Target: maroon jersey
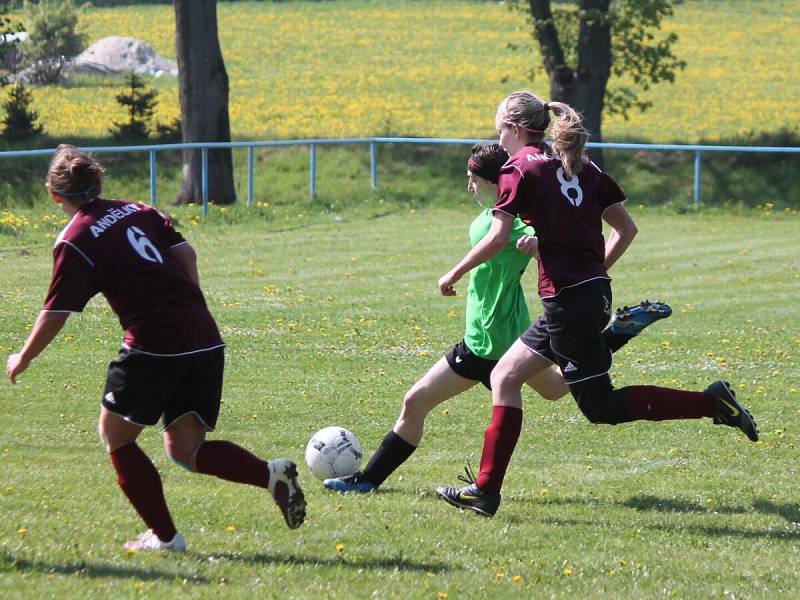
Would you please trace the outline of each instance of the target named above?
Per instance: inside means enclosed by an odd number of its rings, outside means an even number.
[[[97,198],[81,207],[55,241],[53,274],[44,305],[46,311],[81,312],[89,300],[98,293],[103,293],[125,332],[122,345],[135,350],[160,355],[173,355],[208,350],[223,345],[217,326],[208,310],[202,291],[186,274],[172,256],[171,248],[186,242],[162,213],[146,205]]]
[[[577,177],[568,178],[564,172],[561,161],[553,156],[547,147],[526,146],[513,155],[501,170],[498,185],[498,199],[493,208],[520,218],[535,229],[540,253],[538,289],[541,297],[552,297],[564,288],[597,278],[609,278],[604,264],[605,246],[602,230],[602,213],[610,206],[625,200],[624,194],[615,182],[591,162],[586,163]]]

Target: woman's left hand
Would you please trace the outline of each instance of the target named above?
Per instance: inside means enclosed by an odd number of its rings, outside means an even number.
[[[456,292],[454,288],[455,283],[460,279],[460,276],[451,271],[446,274],[440,278],[438,283],[441,294],[445,296],[455,296]]]
[[[538,239],[534,236],[522,235],[517,241],[516,246],[518,250],[535,258],[538,260],[539,256],[538,245]]]

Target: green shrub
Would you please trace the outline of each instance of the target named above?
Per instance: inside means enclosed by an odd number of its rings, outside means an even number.
[[[33,82],[45,84],[61,81],[64,68],[69,59],[79,54],[85,47],[85,36],[77,31],[80,12],[72,0],[43,0],[37,4],[26,0],[23,10],[23,14],[29,38],[20,45],[23,65],[30,68],[28,79]]]
[[[44,128],[42,124],[37,123],[38,114],[30,108],[33,100],[31,93],[22,82],[18,82],[11,87],[7,100],[2,104],[6,114],[2,121],[4,127],[2,133],[3,137],[12,142],[30,139],[42,133]]]
[[[128,112],[128,120],[124,122],[114,122],[110,131],[116,140],[143,140],[149,138],[150,124],[157,101],[158,91],[153,88],[148,89],[140,76],[132,72],[125,77],[127,88],[116,96],[117,102],[126,108]]]

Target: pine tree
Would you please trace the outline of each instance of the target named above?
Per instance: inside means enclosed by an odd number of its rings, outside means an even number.
[[[4,127],[2,133],[3,137],[10,141],[16,141],[28,139],[42,133],[44,128],[42,124],[37,123],[38,114],[30,108],[33,98],[31,92],[19,81],[10,88],[8,98],[2,105],[6,113],[2,121]]]
[[[118,103],[127,108],[128,120],[124,122],[113,122],[113,127],[109,130],[117,140],[143,140],[149,137],[150,125],[157,102],[158,91],[153,88],[146,88],[142,78],[131,71],[126,77],[126,90],[115,96]]]
[[[85,47],[86,36],[77,30],[81,9],[75,5],[74,0],[44,0],[33,2],[26,0],[23,6],[23,14],[28,34],[27,40],[20,44],[20,48],[24,64],[32,68],[28,76],[35,83],[47,84],[60,82],[65,67],[71,58],[79,54]]]

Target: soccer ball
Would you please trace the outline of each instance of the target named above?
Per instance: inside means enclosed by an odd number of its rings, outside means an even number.
[[[322,429],[313,435],[306,448],[305,455],[306,462],[314,475],[320,480],[351,475],[357,471],[360,465],[362,457],[362,450],[359,442],[353,433],[341,427],[331,426]]]

